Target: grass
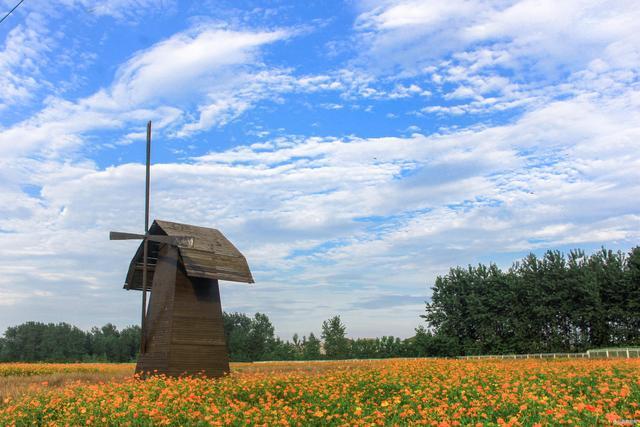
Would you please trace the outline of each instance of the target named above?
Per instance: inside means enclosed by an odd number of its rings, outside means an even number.
[[[44,363],[0,363],[0,406],[7,400],[14,400],[20,396],[60,388],[75,383],[94,384],[111,381],[123,381],[133,375],[135,364],[77,363],[64,364]]]

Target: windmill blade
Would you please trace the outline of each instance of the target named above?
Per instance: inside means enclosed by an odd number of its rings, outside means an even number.
[[[146,239],[150,241],[177,246],[188,247],[193,247],[194,242],[194,238],[189,236],[177,236],[155,235],[146,235],[122,232],[112,232],[110,234],[110,240],[125,240]]]
[[[172,236],[160,235],[147,235],[146,238],[150,241],[167,244],[173,245],[175,244],[174,239]]]
[[[120,232],[116,232],[112,231],[109,235],[110,240],[125,240],[140,239],[144,239],[145,237],[144,235],[131,233]]]
[[[142,293],[141,333],[141,346],[140,353],[142,354],[146,352],[146,327],[147,305],[147,279],[148,257],[148,239],[143,239],[143,260]],[[146,169],[145,192],[145,238],[149,232],[150,189],[150,173],[151,151],[151,120],[147,124],[146,153]]]

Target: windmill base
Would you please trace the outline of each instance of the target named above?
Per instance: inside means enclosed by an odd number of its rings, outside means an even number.
[[[225,339],[218,281],[214,279],[188,277],[175,247],[165,245],[160,251],[154,274],[145,329],[146,351],[139,356],[136,367],[136,373],[142,376],[161,374],[169,376],[194,375],[205,375],[209,377],[221,377],[229,372],[229,359]]]

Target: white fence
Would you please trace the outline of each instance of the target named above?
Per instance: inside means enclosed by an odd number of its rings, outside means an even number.
[[[587,353],[589,357],[602,358],[625,358],[640,357],[640,348],[612,348],[610,349],[604,349],[588,350]]]
[[[599,349],[589,350],[584,353],[548,353],[526,354],[492,355],[464,356],[459,356],[460,359],[559,359],[582,358],[635,358],[640,357],[640,348],[613,348],[611,349]]]

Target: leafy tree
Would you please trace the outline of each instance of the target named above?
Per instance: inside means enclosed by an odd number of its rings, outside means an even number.
[[[226,341],[230,356],[231,361],[248,361],[265,360],[271,358],[275,354],[282,354],[282,348],[276,348],[283,343],[276,341],[274,328],[266,314],[256,313],[253,318],[241,313],[223,313],[223,319]]]
[[[431,345],[431,350],[440,355],[503,353],[568,352],[583,351],[591,347],[637,344],[640,340],[640,249],[635,247],[628,255],[603,249],[588,257],[580,250],[573,250],[566,256],[558,251],[548,251],[540,258],[532,254],[517,262],[506,273],[493,265],[451,269],[447,275],[436,278],[431,301],[426,306],[424,318],[433,332],[432,337],[422,332],[415,338]]]
[[[321,341],[311,332],[308,339],[303,338],[302,349],[302,356],[304,360],[316,360],[321,358]]]
[[[626,321],[624,322],[623,333],[625,337],[624,340],[630,344],[635,345],[640,345],[640,246],[632,249],[628,256],[625,267],[625,297],[624,308]]]
[[[267,359],[266,355],[272,352],[276,344],[275,337],[275,329],[266,314],[256,313],[254,317],[249,335],[249,343],[251,347],[249,353],[251,357],[251,360],[263,360]]]
[[[251,346],[249,339],[252,326],[252,319],[246,315],[241,313],[223,313],[223,321],[226,341],[231,361],[252,361]]]
[[[301,341],[298,334],[294,333],[292,337],[292,345],[294,346],[295,358],[297,359],[301,359],[302,355],[303,345],[303,341]],[[306,340],[306,337],[303,337],[304,340]]]
[[[380,339],[362,338],[358,338],[351,341],[351,353],[352,357],[360,359],[378,358],[380,351]]]
[[[264,358],[266,360],[295,360],[297,357],[297,347],[292,343],[288,341],[283,341],[279,338],[275,338],[274,342],[272,343],[271,350]]]
[[[119,362],[128,362],[135,361],[140,348],[140,341],[141,331],[139,326],[135,325],[124,328],[120,333],[119,346]]]
[[[340,316],[334,316],[334,317],[323,322],[322,327],[322,337],[324,341],[324,349],[326,354],[329,359],[344,359],[349,357],[350,346],[349,341],[346,337],[346,326],[341,321]]]

